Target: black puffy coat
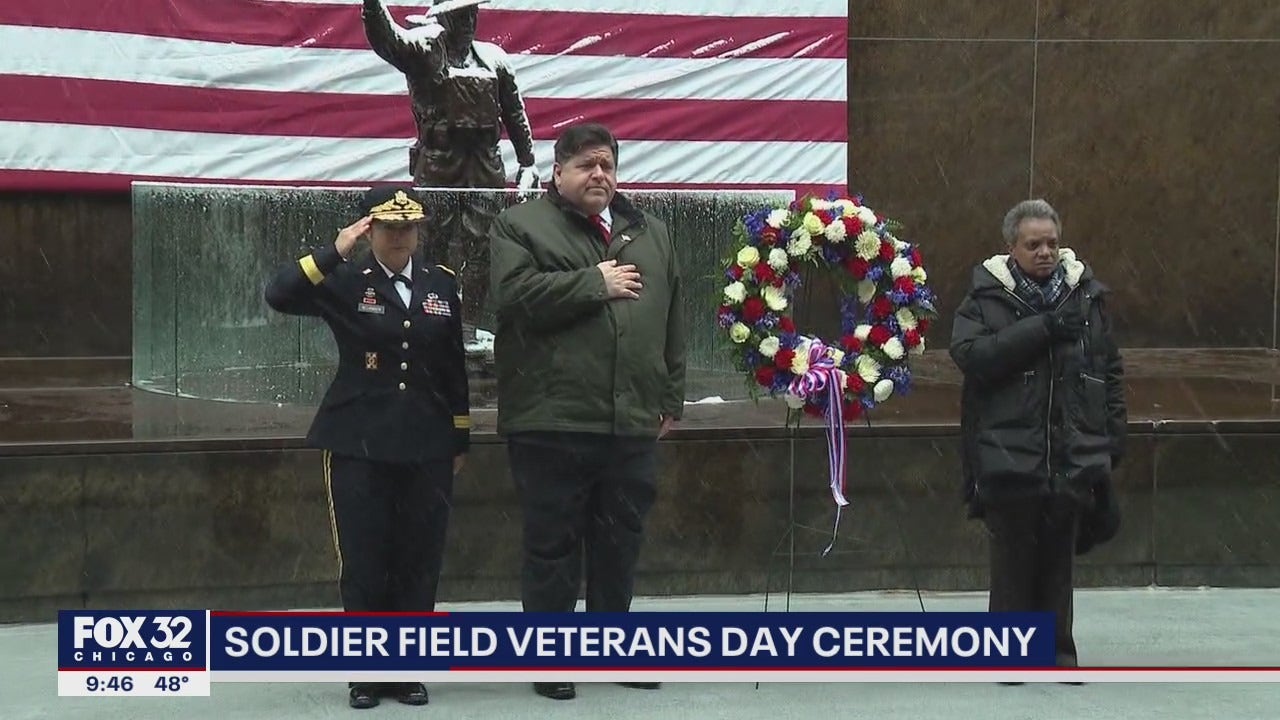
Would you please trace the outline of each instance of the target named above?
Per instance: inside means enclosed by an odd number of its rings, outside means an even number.
[[[1070,249],[1060,251],[1068,288],[1059,303],[1079,303],[1087,325],[1081,338],[1074,342],[1053,342],[1043,315],[1014,294],[1015,281],[1005,255],[994,256],[973,269],[973,286],[956,312],[950,349],[951,356],[964,375],[961,420],[965,495],[974,516],[981,516],[983,505],[1008,499],[1063,494],[1092,509],[1099,494],[1103,502],[1115,503],[1110,487],[1111,471],[1123,457],[1127,418],[1121,356],[1112,336],[1103,300],[1108,291]]]

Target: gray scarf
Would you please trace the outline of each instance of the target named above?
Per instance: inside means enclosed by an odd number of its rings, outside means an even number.
[[[1065,267],[1061,262],[1055,267],[1051,275],[1041,283],[1027,276],[1017,265],[1012,256],[1008,262],[1010,269],[1015,280],[1015,292],[1023,300],[1037,310],[1046,310],[1056,306],[1063,296],[1067,289]]]

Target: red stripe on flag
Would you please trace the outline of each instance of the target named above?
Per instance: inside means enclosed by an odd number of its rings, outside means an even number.
[[[795,57],[845,59],[847,52],[847,22],[846,18],[785,17],[731,17],[508,10],[481,8],[477,37],[501,45],[507,52],[545,55],[636,56],[679,58],[709,58],[740,51],[745,46],[773,37],[770,43],[741,53],[740,57],[763,58]],[[192,40],[286,47],[368,49],[358,5],[272,2],[249,0],[109,0],[89,4],[78,0],[3,0],[0,4],[0,24],[125,33]],[[405,15],[423,12],[421,8],[392,7],[392,14],[402,21]]]
[[[327,187],[367,187],[368,185],[322,181],[241,181],[231,178],[201,178],[35,170],[0,169],[0,191],[65,192],[96,192],[117,193],[128,192],[132,181],[145,181],[163,183],[187,183],[198,182],[268,186]],[[795,190],[799,198],[808,192],[824,198],[832,189],[842,194],[847,193],[847,186],[779,184],[717,184],[695,183],[682,184],[660,183],[624,183],[618,188],[622,192],[657,189],[666,190],[712,190],[729,192],[735,190]]]
[[[412,138],[415,133],[407,96],[274,92],[177,86],[37,76],[0,75],[0,97],[10,98],[0,106],[0,120],[59,123],[250,135],[259,134],[340,138]],[[593,120],[609,126],[618,138],[638,140],[845,142],[847,122],[845,103],[831,101],[599,99],[530,98],[526,100],[536,139],[554,139],[566,124]]]

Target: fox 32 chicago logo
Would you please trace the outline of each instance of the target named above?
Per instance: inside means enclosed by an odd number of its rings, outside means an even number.
[[[206,614],[202,611],[59,611],[59,643],[60,667],[158,668],[173,667],[202,667],[206,661]]]

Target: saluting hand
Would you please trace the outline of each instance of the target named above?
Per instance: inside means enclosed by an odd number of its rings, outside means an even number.
[[[642,288],[640,276],[634,264],[618,265],[616,260],[611,259],[602,262],[597,265],[604,279],[609,299],[638,299],[638,291]]]
[[[372,223],[372,216],[365,216],[354,223],[340,230],[334,243],[337,251],[344,259],[349,257],[359,239],[369,231]]]

